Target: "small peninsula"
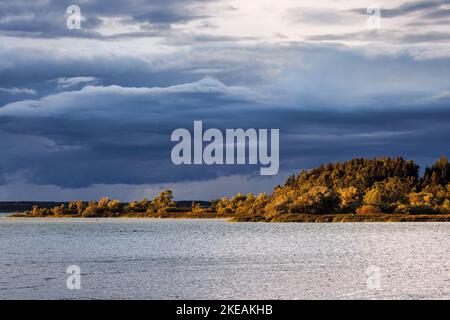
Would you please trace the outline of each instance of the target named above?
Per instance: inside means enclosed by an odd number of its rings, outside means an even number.
[[[74,217],[90,218],[113,217],[167,218],[222,218],[242,222],[397,222],[450,221],[450,163],[443,155],[437,162],[426,168],[420,177],[419,166],[414,162],[399,157],[395,158],[381,157],[373,159],[356,158],[349,161],[324,164],[311,170],[305,170],[296,175],[291,175],[283,185],[276,186],[272,194],[263,193],[257,194],[238,194],[230,198],[225,197],[207,202],[175,202],[171,190],[165,190],[152,200],[144,199],[140,201],[125,203],[105,197],[97,201],[74,201],[51,207],[34,206],[31,210],[14,213],[11,217]]]

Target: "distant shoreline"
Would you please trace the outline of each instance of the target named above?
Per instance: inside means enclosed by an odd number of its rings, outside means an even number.
[[[272,216],[261,214],[226,214],[204,213],[178,212],[170,213],[150,215],[139,213],[132,213],[121,215],[116,215],[97,217],[83,217],[79,215],[43,216],[32,216],[21,213],[12,214],[6,217],[17,218],[68,218],[72,219],[83,218],[89,219],[116,218],[136,218],[159,219],[225,219],[230,222],[274,222],[278,223],[287,222],[312,223],[335,223],[358,222],[450,222],[450,214],[444,214],[440,215],[434,214],[417,214],[413,215],[409,214],[350,214],[281,214]]]

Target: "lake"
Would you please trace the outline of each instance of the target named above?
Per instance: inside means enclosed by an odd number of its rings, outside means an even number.
[[[221,220],[190,220],[104,219],[12,218],[0,217],[0,299],[247,299],[426,299],[450,299],[450,223],[360,223],[330,224],[276,223],[231,223]],[[72,264],[81,268],[81,290],[70,290],[66,288],[67,268]]]

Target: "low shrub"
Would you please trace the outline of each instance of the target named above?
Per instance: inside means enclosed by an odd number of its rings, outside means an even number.
[[[372,205],[364,205],[355,210],[357,214],[375,214],[382,213],[380,208],[378,206]]]

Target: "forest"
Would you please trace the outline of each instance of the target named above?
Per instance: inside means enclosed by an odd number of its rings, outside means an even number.
[[[297,175],[291,175],[283,185],[276,186],[271,194],[264,193],[256,194],[238,194],[230,198],[225,197],[210,201],[208,205],[192,202],[191,206],[181,206],[174,201],[172,190],[164,190],[152,200],[145,199],[129,203],[125,203],[106,197],[96,201],[75,201],[49,208],[36,206],[18,216],[38,216],[107,217],[131,216],[144,217],[233,217],[240,221],[269,221],[288,216],[294,221],[295,216],[306,215],[322,216],[337,215],[441,215],[446,215],[445,220],[450,217],[450,164],[444,155],[439,160],[428,167],[419,175],[419,166],[413,161],[398,158],[381,157],[373,159],[356,158],[345,162],[328,163],[312,169],[302,171]]]

